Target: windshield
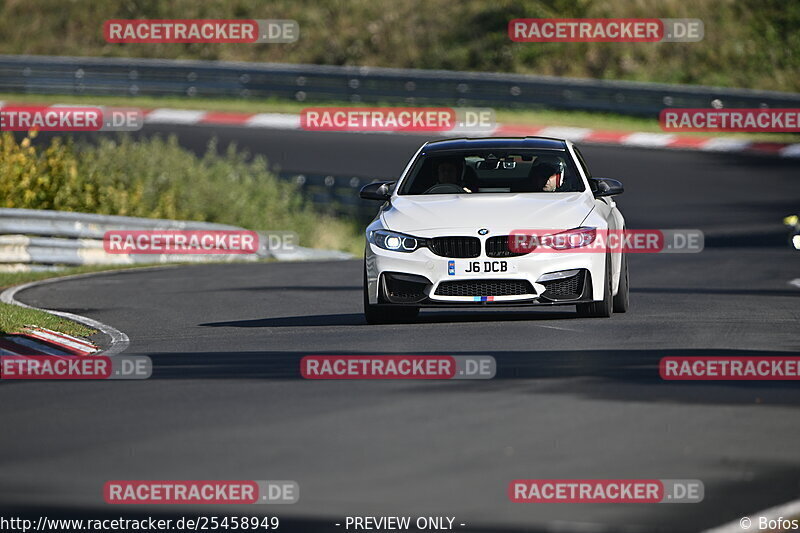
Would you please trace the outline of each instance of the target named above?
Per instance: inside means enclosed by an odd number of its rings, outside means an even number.
[[[424,154],[416,161],[407,178],[402,184],[399,195],[447,194],[580,192],[586,189],[568,153],[564,151],[545,150],[479,151],[441,151],[430,155]]]

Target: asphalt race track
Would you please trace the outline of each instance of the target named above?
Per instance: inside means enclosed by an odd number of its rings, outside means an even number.
[[[112,479],[289,479],[300,483],[300,502],[292,506],[167,509],[215,515],[272,513],[306,531],[343,531],[334,525],[348,515],[454,516],[472,531],[699,531],[799,497],[800,387],[796,382],[663,382],[658,375],[658,359],[668,355],[786,355],[799,353],[800,289],[788,283],[800,275],[800,255],[788,248],[781,218],[800,209],[800,160],[612,147],[584,146],[583,151],[594,175],[619,178],[627,190],[618,200],[630,228],[697,228],[706,232],[706,249],[700,254],[631,254],[631,311],[608,319],[577,319],[571,307],[529,310],[427,310],[416,325],[366,326],[361,314],[361,266],[359,261],[186,266],[104,274],[30,289],[17,296],[27,304],[80,313],[125,331],[132,341],[126,353],[150,355],[155,363],[153,379],[140,382],[2,382],[0,389],[4,439],[0,440],[0,501],[17,513],[87,515],[164,512],[164,508],[119,508],[103,503],[102,484]],[[419,136],[345,134],[164,126],[143,132],[176,132],[184,145],[201,151],[212,134],[264,155],[285,170],[396,176],[422,140]],[[304,381],[299,376],[299,358],[311,354],[493,354],[499,370],[494,381]],[[520,478],[702,479],[706,498],[700,504],[511,504],[506,495],[509,481]]]

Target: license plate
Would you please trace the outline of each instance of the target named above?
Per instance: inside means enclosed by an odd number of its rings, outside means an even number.
[[[458,261],[450,260],[448,263],[448,275],[452,276],[463,275],[500,275],[513,273],[517,273],[517,265],[504,260],[468,260]]]

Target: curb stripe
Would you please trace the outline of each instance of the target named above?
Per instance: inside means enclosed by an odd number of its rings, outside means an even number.
[[[250,116],[245,125],[251,127],[259,127],[281,129],[300,129],[300,115],[276,113],[258,113]]]
[[[68,351],[82,355],[88,355],[93,353],[98,350],[92,345],[69,336],[58,335],[50,330],[36,330],[22,334],[27,337],[35,339]]]
[[[16,294],[25,289],[56,282],[118,272],[120,271],[96,272],[51,278],[10,287],[0,293],[0,302],[43,311],[80,323],[104,333],[110,338],[110,347],[94,354],[108,356],[115,355],[123,351],[129,346],[130,340],[124,332],[93,319],[72,313],[38,308],[20,302],[15,299]],[[155,268],[165,268],[163,267],[151,267]]]
[[[5,339],[5,340],[15,346],[10,348],[13,351],[17,352],[17,355],[48,355],[77,356],[88,355],[65,346],[58,345],[48,342],[44,342],[27,336],[23,334],[16,334]]]
[[[9,337],[0,337],[0,355],[27,355],[21,352],[25,351],[22,347],[13,342]]]
[[[579,142],[584,140],[592,133],[592,129],[583,128],[550,126],[552,127],[546,127],[538,131],[537,135],[549,137],[563,138],[575,142]]]
[[[621,144],[624,138],[631,134],[630,132],[624,132],[604,130],[592,130],[583,141],[602,143]]]
[[[800,143],[757,142],[725,137],[708,137],[680,136],[668,133],[597,130],[577,127],[555,126],[540,126],[513,124],[498,124],[492,136],[542,136],[568,139],[574,142],[596,143],[662,149],[676,149],[723,152],[744,152],[785,157],[800,157]],[[137,108],[143,113],[145,124],[163,124],[239,126],[275,129],[300,129],[300,115],[287,113],[249,113],[161,108]],[[451,136],[488,133],[479,131],[455,131],[443,132],[443,136]],[[44,104],[0,102],[0,108],[12,106],[35,106]],[[52,104],[48,107],[73,107],[77,104]],[[409,132],[348,132],[353,133],[407,133]]]
[[[208,113],[204,111],[189,110],[162,108],[158,109],[154,109],[146,115],[144,121],[150,124],[154,123],[171,124],[197,124]]]
[[[37,328],[34,332],[39,332],[48,334],[52,336],[68,340],[72,342],[83,346],[89,349],[93,349],[96,347],[91,342],[66,334],[44,328]]]
[[[712,138],[702,145],[701,150],[708,151],[713,151],[734,152],[747,150],[751,144],[750,142],[731,138]]]
[[[252,114],[241,113],[219,112],[207,112],[199,121],[199,123],[208,124],[226,124],[241,125],[246,124],[252,118]]]
[[[672,140],[670,147],[678,148],[693,149],[698,150],[702,148],[710,139],[703,137],[677,137]]]
[[[800,144],[791,144],[786,146],[781,150],[780,155],[784,157],[800,157]]]
[[[622,139],[621,143],[625,145],[652,147],[662,147],[671,146],[675,139],[675,135],[667,134],[653,133],[637,132],[626,136]]]

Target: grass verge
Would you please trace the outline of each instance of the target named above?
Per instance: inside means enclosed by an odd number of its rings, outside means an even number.
[[[93,329],[67,319],[41,311],[8,304],[0,303],[0,335],[20,333],[28,326],[36,326],[44,328],[74,336],[87,337],[95,333]]]

